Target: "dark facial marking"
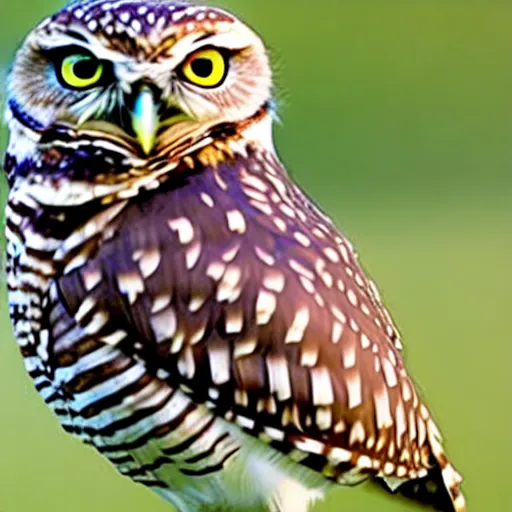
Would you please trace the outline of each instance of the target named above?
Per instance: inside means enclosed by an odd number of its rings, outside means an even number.
[[[24,111],[15,99],[11,98],[8,102],[8,106],[14,117],[18,121],[23,125],[28,128],[34,131],[39,132],[44,131],[44,126],[37,120]]]

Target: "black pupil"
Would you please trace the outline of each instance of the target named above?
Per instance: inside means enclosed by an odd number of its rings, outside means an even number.
[[[213,63],[211,59],[205,58],[197,58],[192,61],[191,66],[193,72],[198,76],[202,78],[208,78],[212,74],[213,70]]]
[[[84,59],[75,63],[73,67],[73,71],[76,76],[81,79],[89,79],[93,78],[97,71],[99,65],[97,61],[93,59]]]

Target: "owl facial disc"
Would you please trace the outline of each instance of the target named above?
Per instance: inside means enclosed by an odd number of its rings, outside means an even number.
[[[133,146],[130,151],[135,158],[151,158],[161,151],[180,145],[184,139],[207,137],[212,127],[242,122],[256,115],[272,101],[272,74],[263,42],[248,26],[228,13],[216,8],[170,1],[160,2],[127,1],[111,2],[98,0],[72,4],[42,22],[31,34],[19,50],[10,75],[8,89],[9,105],[20,106],[11,114],[22,120],[29,120],[28,130],[51,133],[61,125],[72,128],[78,136],[93,123],[109,141],[114,134]],[[41,76],[46,80],[45,87],[41,87]]]

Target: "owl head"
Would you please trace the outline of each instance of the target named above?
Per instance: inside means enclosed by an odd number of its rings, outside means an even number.
[[[272,77],[267,55],[261,39],[249,28],[231,14],[216,8],[186,4],[180,1],[151,0],[89,1],[73,3],[41,23],[28,36],[17,53],[8,82],[7,120],[11,133],[8,154],[19,161],[38,154],[42,147],[62,146],[63,131],[73,139],[76,148],[93,140],[97,148],[120,146],[118,151],[139,161],[148,161],[173,148],[179,153],[209,137],[221,126],[237,126],[267,111],[271,97]]]

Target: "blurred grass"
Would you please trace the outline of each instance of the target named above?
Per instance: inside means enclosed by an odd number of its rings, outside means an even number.
[[[509,443],[510,399],[508,393],[512,347],[510,343],[512,174],[512,3],[496,1],[397,1],[389,2],[324,0],[320,3],[265,0],[255,2],[232,0],[218,3],[233,9],[265,36],[275,63],[281,125],[276,128],[277,148],[294,175],[350,235],[385,297],[404,334],[408,364],[442,428],[450,455],[466,478],[465,489],[472,511],[512,511],[512,499],[508,489],[512,450]],[[170,508],[147,491],[118,476],[101,457],[62,432],[25,375],[5,315],[5,302],[2,296],[0,332],[4,335],[0,346],[0,511],[5,512],[67,512],[166,511]],[[0,65],[6,65],[17,43],[35,22],[58,6],[58,2],[26,0],[23,5],[3,2],[0,6]],[[317,511],[324,512],[337,510],[395,512],[415,509],[362,485],[356,489],[342,489]]]

